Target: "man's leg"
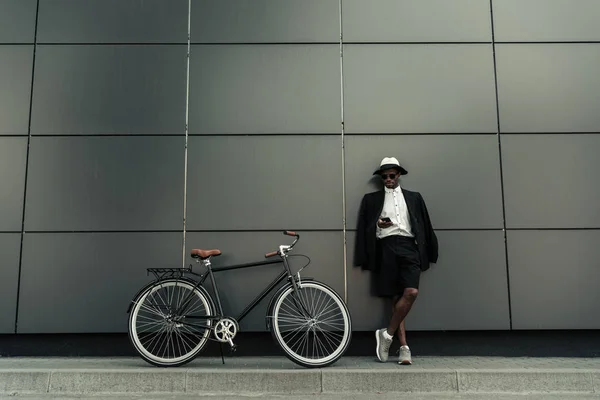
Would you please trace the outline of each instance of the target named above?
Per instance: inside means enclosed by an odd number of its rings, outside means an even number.
[[[403,320],[400,324],[400,328],[397,332],[401,347],[402,346],[407,346],[406,336],[405,325],[405,320]]]
[[[400,324],[399,328],[397,331],[398,338],[401,346],[407,345],[406,339],[406,335],[404,319]],[[392,315],[394,314],[395,308],[396,303],[401,299],[401,296],[395,296],[392,301]]]
[[[388,358],[389,349],[392,343],[393,337],[398,330],[398,336],[400,340],[401,349],[407,349],[404,319],[410,310],[418,294],[418,286],[420,270],[418,267],[418,252],[415,259],[415,252],[413,248],[414,243],[394,243],[393,249],[384,248],[382,255],[382,265],[387,266],[392,275],[388,273],[388,278],[384,283],[389,286],[387,292],[394,291],[404,288],[401,295],[396,295],[393,299],[392,317],[387,328],[379,329],[376,332],[377,350],[377,355],[380,361],[386,362]]]
[[[388,328],[384,328],[380,329],[377,329],[375,333],[376,337],[376,353],[379,361],[383,362],[387,362],[388,359],[389,349],[392,343],[394,333],[389,334]],[[394,306],[400,298],[400,296],[394,296],[392,299],[392,316],[394,313]]]
[[[419,256],[417,247],[415,242],[405,242],[399,241],[390,252],[394,255],[393,263],[388,264],[393,266],[399,282],[395,282],[397,289],[404,288],[401,297],[394,298],[392,314],[388,327],[376,331],[377,345],[377,353],[380,361],[387,361],[389,349],[393,338],[397,331],[401,343],[400,352],[399,363],[404,364],[411,364],[412,362],[410,351],[406,343],[405,325],[404,321],[411,309],[418,295],[418,291],[421,270],[419,264]]]
[[[404,291],[402,298],[394,304],[394,309],[392,319],[388,328],[388,334],[390,329],[394,324],[396,319],[401,319],[396,329],[400,342],[400,346],[398,363],[404,365],[412,365],[412,360],[411,353],[406,341],[405,320],[406,317],[410,311],[418,294],[418,290],[414,288],[409,288]]]
[[[397,330],[398,337],[401,345],[406,345],[406,339],[405,330],[404,319],[400,324],[400,329]],[[395,310],[395,306],[401,298],[401,296],[394,296],[391,303],[392,307],[392,311],[391,315],[393,315]],[[386,331],[389,335],[389,332],[386,328]],[[393,333],[393,331],[391,335],[395,334]]]
[[[399,299],[396,296],[393,300],[393,310],[391,319],[388,328],[384,328],[376,331],[377,350],[377,354],[380,361],[386,362],[388,358],[388,353],[394,334],[398,331],[401,347],[401,363],[406,364],[410,364],[410,351],[407,346],[406,339],[404,319],[410,310],[418,294],[418,289],[414,288],[407,288]],[[389,336],[385,337],[384,332]]]
[[[399,336],[401,345],[406,345],[405,331],[404,326],[404,319],[408,314],[418,295],[418,289],[414,288],[406,288],[401,298],[394,304],[392,317],[387,329],[387,333],[392,336],[400,329]]]

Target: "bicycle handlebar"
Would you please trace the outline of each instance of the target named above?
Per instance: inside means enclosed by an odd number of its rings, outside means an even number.
[[[293,231],[283,231],[283,234],[289,236],[293,236],[296,238],[292,244],[288,247],[288,251],[292,249],[299,239],[300,235]],[[277,249],[277,251],[270,252],[265,254],[265,258],[268,258],[279,254],[280,253]]]

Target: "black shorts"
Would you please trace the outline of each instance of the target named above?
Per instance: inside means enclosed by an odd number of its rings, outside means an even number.
[[[402,295],[405,288],[413,288],[418,289],[421,273],[418,248],[414,238],[392,235],[377,241],[379,255],[380,267],[374,276],[375,280],[375,290],[378,296],[383,297],[392,297],[398,295]]]

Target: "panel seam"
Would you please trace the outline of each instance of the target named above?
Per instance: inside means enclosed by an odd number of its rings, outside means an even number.
[[[190,64],[191,42],[191,8],[192,0],[188,0],[187,39],[186,64],[186,94],[185,117],[185,133],[184,156],[184,178],[183,197],[182,240],[182,268],[185,268],[186,254],[186,246],[187,214],[187,192],[188,170],[188,151],[189,117],[189,102],[190,80]]]
[[[339,30],[339,41],[340,63],[340,113],[341,145],[342,189],[342,220],[343,242],[343,272],[344,302],[348,302],[348,287],[347,258],[348,260],[347,251],[346,218],[346,191],[345,182],[346,178],[345,173],[345,137],[344,114],[344,81],[343,58],[343,35],[342,12],[342,0],[339,0],[338,4]]]
[[[25,171],[23,195],[22,205],[21,234],[17,283],[17,288],[15,309],[14,332],[16,335],[18,332],[18,324],[21,288],[21,284],[24,235],[25,233],[25,220],[27,191],[27,184],[29,164],[29,156],[31,140],[31,132],[32,110],[36,58],[39,5],[40,0],[37,0],[36,7],[34,34],[34,41],[33,46],[30,94],[27,143],[25,163]]]
[[[111,42],[37,42],[42,46],[172,46],[176,45],[183,46],[187,44],[185,42]],[[280,42],[191,42],[191,46],[272,46],[303,45],[328,45],[337,44],[340,42],[318,41],[299,41],[291,42],[282,41]],[[474,45],[491,44],[491,41],[346,41],[345,44],[356,45]],[[524,45],[567,44],[600,44],[600,40],[542,40],[538,41],[495,41],[496,44],[505,45]],[[34,43],[28,42],[2,42],[1,45],[13,46],[18,45],[31,45]]]
[[[185,133],[175,133],[67,133],[32,133],[31,137],[47,138],[48,137],[184,137]],[[498,132],[446,132],[442,131],[436,132],[374,132],[344,132],[344,136],[452,136],[488,136],[497,135]],[[291,133],[256,132],[254,133],[189,133],[188,136],[195,137],[268,137],[278,136],[280,137],[331,136],[337,136],[340,134],[331,132],[323,133],[318,132],[302,133],[297,132]],[[514,132],[502,132],[503,135],[521,136],[532,135],[545,135],[549,136],[566,135],[599,135],[600,133],[596,131],[580,132],[569,131],[539,132],[516,131]],[[0,134],[0,137],[27,137],[30,135],[24,134]]]
[[[502,219],[503,229],[502,227],[504,246],[507,292],[508,308],[509,326],[509,330],[513,330],[512,307],[510,284],[510,272],[508,256],[507,231],[506,226],[506,215],[505,196],[503,170],[501,135],[501,127],[499,105],[499,96],[497,71],[496,48],[494,25],[493,0],[490,0],[489,4],[490,8],[490,16],[492,43],[493,69],[494,76],[496,108],[497,126],[497,135],[498,155],[500,178],[501,199],[502,209]]]
[[[142,229],[111,229],[107,230],[34,230],[20,231],[0,230],[0,234],[15,234],[26,233],[31,235],[40,234],[137,234],[160,233],[181,233],[181,229],[164,230],[166,229],[150,229],[146,230]],[[186,229],[186,233],[241,233],[264,232],[280,232],[287,227],[273,228],[224,229],[220,228],[210,229]],[[505,229],[507,231],[596,231],[600,230],[600,226],[593,226],[591,227],[508,227]],[[435,228],[435,232],[493,232],[505,230],[501,226],[496,228]],[[342,228],[305,228],[303,232],[343,232]],[[346,228],[346,232],[355,232],[357,228]]]

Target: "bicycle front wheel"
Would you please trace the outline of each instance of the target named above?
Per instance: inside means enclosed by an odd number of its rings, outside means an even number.
[[[295,291],[292,285],[282,291],[275,301],[273,306],[271,330],[276,341],[282,348],[289,359],[304,367],[323,367],[333,364],[344,354],[351,340],[351,320],[349,312],[345,304],[338,294],[331,288],[324,284],[316,281],[306,281],[298,284],[299,290]]]
[[[142,292],[134,301],[134,306],[131,311],[129,321],[129,337],[132,344],[142,358],[153,365],[162,367],[179,366],[189,362],[200,352],[207,343],[211,324],[208,316],[214,315],[214,306],[210,297],[202,287],[195,288],[194,282],[178,279],[167,279],[155,283]],[[185,302],[187,303],[180,314],[174,313]]]

